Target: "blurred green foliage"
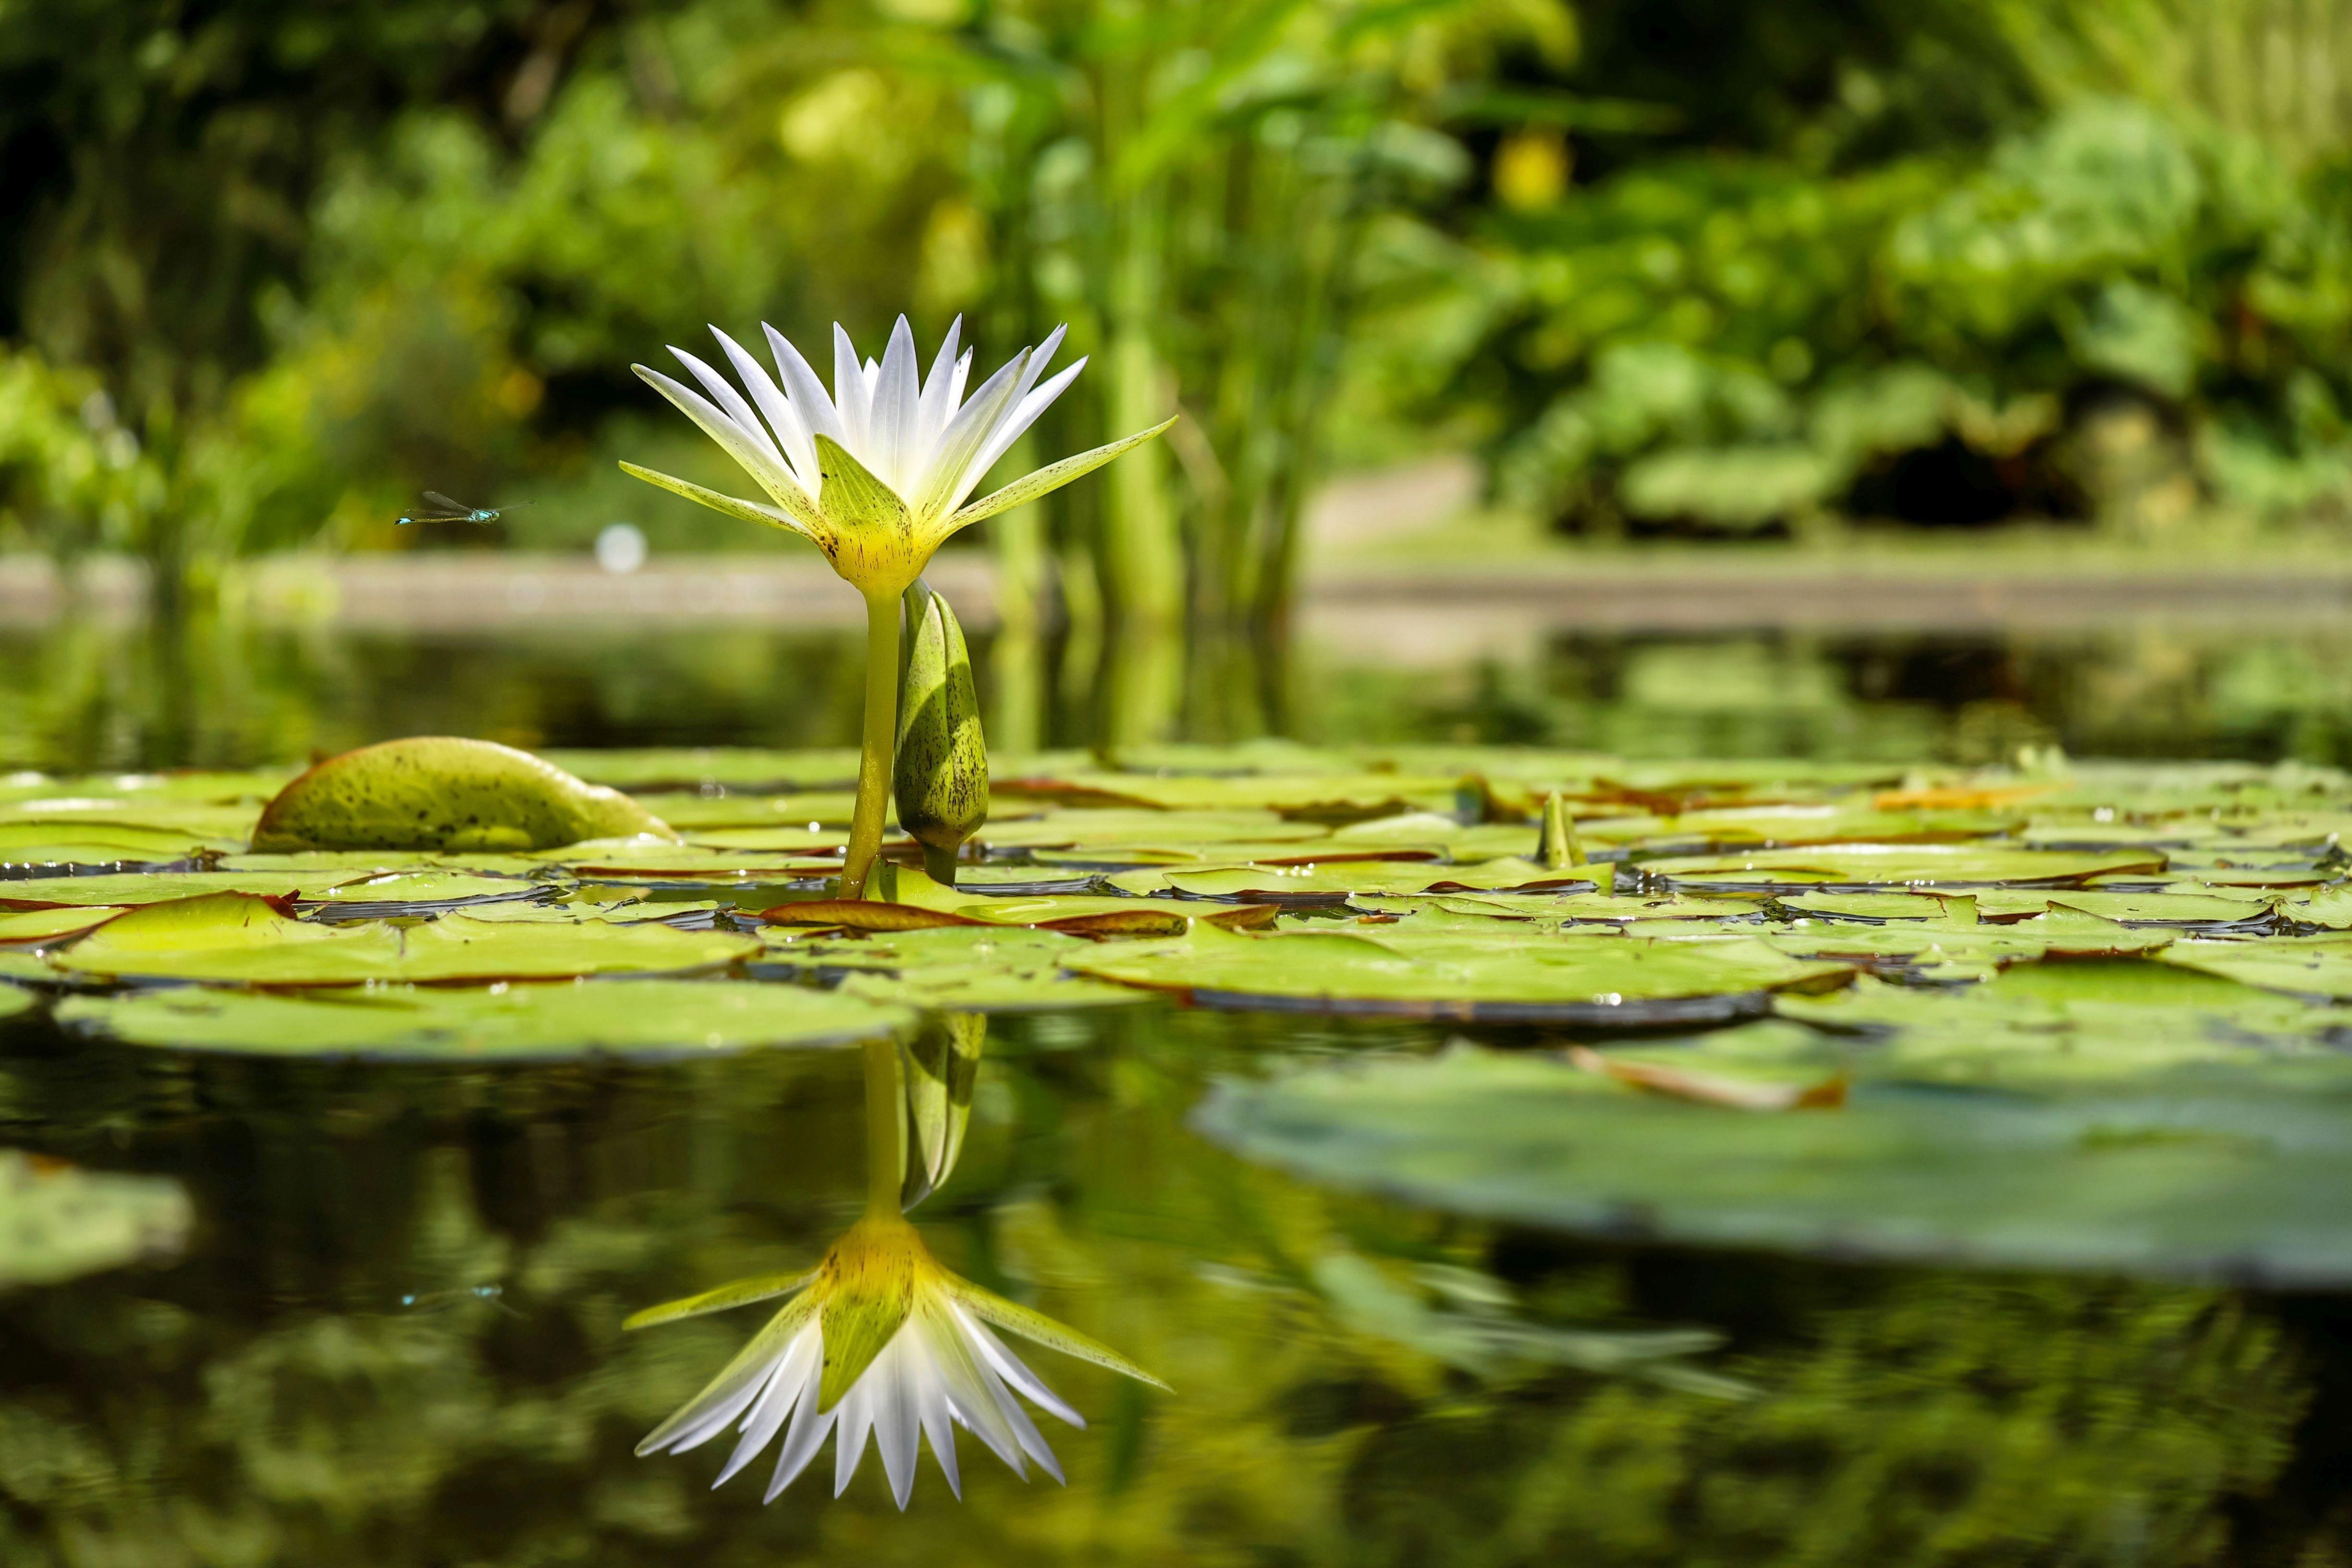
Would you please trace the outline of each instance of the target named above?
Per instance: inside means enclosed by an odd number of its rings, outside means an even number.
[[[1329,467],[1483,442],[1505,491],[1583,529],[1808,530],[1846,514],[1961,523],[2021,513],[2084,515],[2156,539],[2217,502],[2253,518],[2343,510],[2352,492],[2352,5],[2344,0],[1817,0],[1769,8],[1697,0],[413,0],[326,9],[283,0],[45,2],[0,8],[0,545],[144,552],[175,573],[256,550],[408,545],[390,520],[426,485],[483,503],[535,502],[497,530],[427,542],[576,548],[624,518],[668,548],[790,549],[635,490],[612,468],[617,454],[711,479],[719,459],[629,378],[627,363],[762,318],[803,340],[837,317],[871,347],[904,307],[928,339],[961,311],[991,356],[1064,323],[1095,366],[1035,435],[1045,455],[1183,411],[1171,439],[1092,484],[990,526],[1014,597],[1035,596],[1058,560],[1074,615],[1098,604],[1141,620],[1268,618],[1287,600],[1303,500]],[[1120,706],[1171,705],[1167,670],[1138,667]]]

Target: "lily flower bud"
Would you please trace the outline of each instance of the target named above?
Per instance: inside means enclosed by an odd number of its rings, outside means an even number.
[[[987,819],[989,800],[987,760],[968,648],[956,619],[947,602],[919,579],[906,592],[905,602],[911,630],[908,658],[901,688],[894,789],[900,826],[924,847],[925,870],[936,882],[952,886],[959,847]]]

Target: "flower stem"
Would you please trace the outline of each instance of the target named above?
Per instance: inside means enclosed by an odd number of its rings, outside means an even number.
[[[896,742],[900,608],[898,594],[869,595],[862,752],[850,835],[845,853],[840,897],[861,898],[879,850],[891,790]]]
[[[899,1047],[895,1037],[887,1037],[867,1040],[865,1048],[865,1089],[866,1119],[867,1217],[898,1217],[904,1178],[904,1136],[906,1121]]]

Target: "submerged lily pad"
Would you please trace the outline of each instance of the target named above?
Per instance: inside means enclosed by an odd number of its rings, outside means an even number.
[[[1613,1237],[1913,1261],[2056,1269],[2123,1269],[2272,1284],[2340,1285],[2352,1280],[2352,1227],[2339,1196],[2352,1178],[2352,1085],[2294,1096],[2214,1090],[2195,1098],[2127,1092],[2032,1095],[1864,1079],[1838,1110],[1752,1112],[1661,1097],[1551,1058],[1461,1048],[1437,1058],[1310,1068],[1271,1082],[1220,1084],[1193,1121],[1213,1142],[1309,1178],[1455,1212]]]
[[[912,1028],[910,1011],[858,994],[788,984],[720,981],[635,980],[499,985],[463,989],[397,986],[289,995],[184,988],[112,997],[68,999],[57,1011],[60,1023],[138,1045],[265,1055],[475,1061],[610,1055],[641,1058],[709,1054],[757,1048],[841,1045]]]
[[[54,1283],[139,1261],[165,1258],[181,1251],[193,1220],[192,1207],[181,1184],[167,1178],[88,1171],[65,1163],[14,1150],[0,1150],[0,1288]]]

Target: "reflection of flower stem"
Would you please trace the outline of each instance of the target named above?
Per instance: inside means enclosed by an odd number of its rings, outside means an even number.
[[[900,605],[897,591],[868,595],[865,707],[860,764],[851,830],[845,858],[840,897],[860,898],[879,850],[891,788],[896,738]]]
[[[887,1216],[895,1220],[900,1213],[900,1196],[904,1175],[904,1135],[906,1123],[899,1046],[894,1037],[887,1036],[868,1040],[865,1047],[865,1077],[868,1217]]]

